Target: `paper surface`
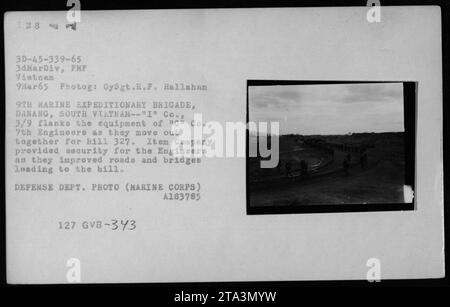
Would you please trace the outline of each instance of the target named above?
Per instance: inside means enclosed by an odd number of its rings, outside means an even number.
[[[442,176],[442,70],[440,9],[430,7],[382,7],[381,23],[369,23],[366,18],[367,8],[311,8],[121,11],[83,11],[75,30],[66,19],[66,12],[10,12],[5,15],[7,276],[9,283],[64,283],[76,281],[87,283],[300,280],[331,280],[366,279],[368,258],[380,259],[382,279],[437,278],[444,276]],[[169,121],[183,117],[190,124],[195,113],[201,113],[204,122],[246,122],[246,84],[250,80],[292,80],[417,81],[416,164],[415,211],[266,215],[246,215],[246,158],[203,158],[201,163],[164,163],[164,155],[159,155],[157,164],[151,161],[159,147],[166,147],[164,131],[171,131]],[[136,137],[136,130],[149,135]],[[179,102],[191,102],[193,109]],[[150,158],[147,164],[139,162],[146,157]],[[26,143],[38,139],[46,143]],[[153,149],[152,155],[141,149]]]

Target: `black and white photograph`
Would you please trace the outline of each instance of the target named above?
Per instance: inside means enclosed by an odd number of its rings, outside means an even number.
[[[3,204],[0,208],[2,235],[2,288],[62,288],[83,287],[144,288],[153,306],[159,297],[165,304],[186,305],[272,303],[303,302],[300,287],[448,284],[448,239],[444,241],[448,210],[444,202],[444,143],[448,125],[448,39],[445,31],[450,7],[444,0],[392,1],[205,1],[57,1],[5,0],[3,5],[3,118]]]
[[[264,143],[275,145],[269,140],[277,136],[279,149],[278,164],[272,168],[261,167],[262,156],[249,157],[247,166],[248,206],[249,212],[285,212],[320,211],[359,210],[396,210],[413,209],[413,165],[411,158],[414,154],[414,144],[409,141],[414,133],[414,118],[406,117],[405,113],[414,115],[414,96],[416,84],[412,82],[355,82],[351,83],[337,82],[331,83],[309,82],[249,82],[248,91],[248,110],[249,122],[279,122],[279,132],[259,132],[249,126],[248,141],[250,147],[265,138]]]

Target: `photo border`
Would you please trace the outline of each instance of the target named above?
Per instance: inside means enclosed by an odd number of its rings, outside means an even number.
[[[415,177],[417,113],[417,97],[418,81],[400,81],[370,80],[366,81],[360,80],[356,81],[352,80],[279,80],[266,80],[248,79],[246,87],[246,123],[247,123],[246,136],[246,215],[276,214],[327,213],[362,212],[393,211],[409,211],[417,209],[415,189]],[[365,204],[361,203],[349,204],[327,204],[301,205],[295,206],[287,205],[272,207],[254,207],[250,206],[249,161],[249,132],[248,128],[249,118],[249,86],[297,85],[316,85],[339,84],[368,84],[370,83],[402,83],[403,85],[404,134],[405,174],[404,185],[410,185],[414,193],[413,201],[406,203],[375,203]]]
[[[86,290],[93,290],[102,302],[116,301],[116,297],[111,298],[109,294],[111,290],[127,290],[138,287],[134,294],[142,293],[147,300],[150,296],[152,302],[169,303],[174,293],[182,290],[213,291],[219,290],[232,291],[255,291],[276,290],[278,294],[276,304],[289,303],[305,299],[304,294],[308,297],[321,297],[314,294],[316,288],[322,294],[331,290],[336,290],[334,298],[340,299],[347,294],[354,294],[354,289],[375,289],[382,290],[387,288],[394,287],[398,290],[405,286],[417,288],[426,287],[449,287],[449,273],[448,254],[450,240],[445,240],[445,277],[435,278],[427,277],[416,279],[405,278],[395,279],[383,279],[379,282],[369,282],[363,278],[355,280],[343,280],[337,278],[333,280],[323,280],[255,281],[251,280],[238,282],[233,280],[217,282],[160,282],[131,284],[126,282],[121,283],[95,284],[38,284],[16,285],[6,283],[6,260],[5,237],[6,228],[5,206],[0,206],[0,228],[3,235],[0,237],[1,259],[0,272],[1,285],[10,295],[14,291],[31,293],[35,292],[39,297],[57,289],[58,291],[77,290],[82,292]],[[128,1],[83,1],[82,9],[94,10],[147,9],[168,9],[243,8],[310,7],[333,7],[337,8],[354,6],[359,7],[367,5],[364,1],[356,0],[343,0],[338,2],[334,0],[307,0],[294,2],[283,0],[240,1],[210,0],[200,0],[195,2],[183,0],[176,0],[163,2],[154,0],[145,2],[134,0]],[[441,9],[442,61],[442,95],[441,108],[443,112],[442,133],[442,148],[444,152],[449,150],[448,133],[450,129],[449,105],[442,103],[450,97],[450,90],[448,73],[450,72],[449,50],[450,42],[449,38],[450,28],[450,2],[445,0],[382,0],[382,6],[411,6],[415,5],[432,6],[437,6]],[[43,11],[67,10],[66,1],[46,1],[24,0],[18,1],[4,0],[2,13],[9,11]],[[446,201],[445,192],[450,191],[450,180],[447,180],[448,166],[448,159],[443,159],[444,224],[445,238],[449,237],[448,225],[450,218],[450,207],[445,205]],[[2,182],[5,183],[5,160],[2,164]],[[5,137],[5,124],[0,126],[3,132],[2,145],[4,149]],[[0,108],[3,118],[5,118],[5,107],[2,103]],[[5,87],[4,81],[0,88],[4,97]],[[5,192],[2,188],[2,198],[5,203]],[[4,39],[0,42],[3,53]],[[4,56],[0,60],[4,69]],[[108,295],[98,295],[99,293]],[[14,299],[18,298],[17,294]]]

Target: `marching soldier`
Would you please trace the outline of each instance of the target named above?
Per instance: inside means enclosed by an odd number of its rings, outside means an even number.
[[[346,176],[350,175],[349,174],[349,170],[350,164],[347,158],[345,158],[343,162],[343,167],[345,175]]]

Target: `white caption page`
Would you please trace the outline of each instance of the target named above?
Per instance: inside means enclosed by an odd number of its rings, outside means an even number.
[[[442,90],[440,12],[438,7],[381,7],[381,22],[367,22],[367,7],[354,8],[305,8],[129,11],[81,11],[79,22],[68,22],[66,12],[10,12],[5,15],[7,276],[9,283],[117,283],[217,281],[338,280],[365,279],[375,258],[382,279],[443,277],[444,271],[442,179]],[[227,123],[247,123],[247,80],[410,81],[417,83],[414,210],[291,214],[247,214],[246,157],[226,155],[228,144]],[[176,124],[182,122],[206,135],[211,134],[211,126],[223,126],[214,133],[223,136],[223,147],[214,147],[222,156],[183,157],[170,154]],[[245,139],[238,138],[235,145],[245,149]],[[324,119],[323,126],[333,124]]]

